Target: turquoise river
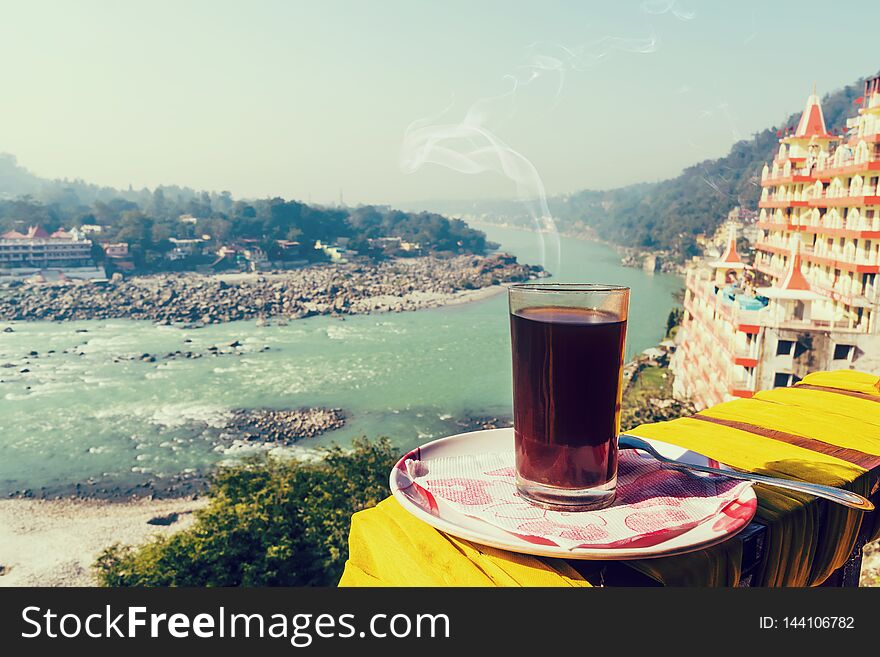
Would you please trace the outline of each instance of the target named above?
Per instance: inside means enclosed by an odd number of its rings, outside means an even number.
[[[231,408],[325,406],[343,408],[348,419],[345,428],[297,444],[294,452],[336,442],[344,445],[359,435],[390,437],[401,449],[461,430],[456,421],[472,417],[510,415],[511,402],[509,335],[505,293],[480,301],[424,311],[339,318],[315,317],[282,325],[258,326],[253,322],[238,322],[185,330],[141,321],[33,322],[1,323],[15,332],[0,332],[0,364],[13,364],[0,370],[0,496],[28,489],[50,494],[86,482],[119,486],[208,470],[218,462],[261,447],[236,444],[222,433]],[[660,340],[681,278],[621,267],[618,255],[605,245],[563,237],[561,265],[555,280],[627,284],[633,288],[627,350],[630,357]],[[538,237],[530,232],[480,226],[505,249],[525,262],[540,263]],[[244,354],[150,362],[128,359],[145,352],[162,354],[182,350],[199,352],[239,340]]]

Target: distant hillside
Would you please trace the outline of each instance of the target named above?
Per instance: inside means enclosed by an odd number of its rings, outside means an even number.
[[[30,201],[53,207],[61,211],[73,211],[98,201],[107,202],[123,200],[128,202],[145,204],[152,197],[154,190],[146,189],[120,189],[88,183],[80,179],[50,179],[39,177],[21,166],[14,155],[0,152],[0,200],[9,200],[30,197]],[[205,193],[187,187],[171,186],[160,186],[164,195],[174,199],[179,203],[201,202],[207,197]],[[207,195],[215,199],[230,197],[228,191],[221,194],[211,193]]]
[[[44,181],[18,165],[15,156],[5,153],[0,153],[0,198],[12,198],[18,196],[29,195],[38,191]]]
[[[772,160],[778,147],[777,131],[798,124],[799,112],[791,115],[783,125],[770,127],[754,135],[752,139],[736,142],[727,156],[714,160],[707,160],[687,168],[678,177],[650,185],[636,185],[604,192],[585,191],[560,199],[554,199],[553,208],[561,222],[580,223],[593,227],[601,238],[622,244],[654,248],[670,249],[686,254],[693,249],[693,238],[696,234],[712,231],[723,221],[730,209],[738,205],[755,209],[760,195],[760,174],[763,164]],[[846,119],[855,113],[854,99],[863,92],[863,80],[823,97],[822,105],[827,127],[833,132],[845,126]]]
[[[687,168],[677,177],[655,183],[642,183],[609,190],[588,190],[548,199],[550,209],[561,229],[589,230],[602,239],[622,245],[671,250],[684,256],[695,253],[694,236],[715,230],[732,208],[738,205],[755,209],[760,195],[760,173],[764,163],[772,160],[778,147],[777,131],[797,124],[801,114],[797,111],[781,125],[769,127],[746,140],[735,143],[728,154],[722,158],[704,161]],[[531,219],[516,201],[495,201],[439,202],[422,205],[438,212],[482,216],[487,220],[530,225]],[[857,111],[852,101],[863,93],[863,79],[823,97],[821,102],[828,130],[835,131],[845,126],[846,119]]]
[[[386,206],[324,207],[281,198],[242,200],[234,199],[229,192],[200,192],[179,186],[161,186],[154,189],[126,190],[95,186],[81,181],[51,181],[39,178],[17,165],[14,156],[0,155],[0,234],[13,230],[23,232],[38,224],[48,231],[87,225],[97,227],[92,233],[100,242],[126,242],[137,267],[146,271],[170,266],[171,262],[166,256],[174,247],[175,238],[210,243],[212,255],[220,245],[255,243],[272,259],[283,259],[284,255],[295,251],[295,258],[318,261],[327,255],[317,244],[345,243],[350,251],[373,258],[424,253],[461,254],[482,254],[496,245],[487,242],[485,234],[469,227],[463,221],[428,212],[407,213]],[[173,261],[179,265],[204,264]],[[96,250],[94,255],[101,257],[102,251]]]

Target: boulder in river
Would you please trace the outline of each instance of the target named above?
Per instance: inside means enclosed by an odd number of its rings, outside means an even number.
[[[345,418],[341,409],[321,408],[305,408],[288,410],[266,409],[239,409],[234,411],[227,427],[240,434],[243,439],[257,442],[268,442],[289,445],[301,439],[314,437],[344,426]]]

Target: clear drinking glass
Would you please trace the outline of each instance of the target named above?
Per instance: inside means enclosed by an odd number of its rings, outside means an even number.
[[[522,497],[540,506],[561,510],[576,511],[603,508],[614,501],[617,476],[617,438],[619,430],[623,359],[630,290],[625,286],[586,284],[535,283],[514,285],[509,288],[513,370],[514,418],[517,490]]]

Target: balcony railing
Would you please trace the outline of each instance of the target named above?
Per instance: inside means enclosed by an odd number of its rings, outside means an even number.
[[[747,378],[735,378],[729,382],[729,386],[728,387],[730,392],[741,390],[750,391],[755,391],[755,386],[754,381]]]
[[[794,240],[764,239],[766,240],[759,240],[754,246],[759,249],[763,247],[769,250],[778,250],[786,253],[790,253],[794,244]]]
[[[836,283],[823,277],[807,275],[807,279],[817,292],[834,297],[839,297],[853,305],[871,305],[880,302],[880,296],[875,285],[869,283],[863,287],[858,282],[847,284],[848,278],[841,278]]]
[[[811,325],[821,328],[826,328],[832,330],[850,330],[850,324],[848,320],[837,320],[833,321],[829,320],[812,320]],[[861,332],[861,326],[856,324],[851,330]]]
[[[837,206],[842,207],[875,206],[879,204],[875,189],[870,189],[866,192],[863,188],[856,190],[852,193],[847,192],[817,193],[808,202],[811,207]]]
[[[806,249],[802,249],[802,253],[809,258],[811,257],[827,259],[855,265],[876,265],[880,264],[880,259],[877,252],[873,251],[868,254],[861,250],[855,251],[848,249],[841,249],[836,246],[829,249],[826,244],[815,248]]]
[[[827,158],[822,162],[818,162],[813,176],[817,178],[816,174],[837,175],[864,170],[875,170],[880,168],[880,156],[869,152],[868,157],[864,158],[847,157],[839,159],[832,157]]]
[[[845,231],[853,233],[852,237],[862,237],[857,233],[868,232],[880,232],[880,215],[873,218],[861,216],[858,221],[846,220],[839,218],[836,220],[831,220],[826,216],[819,219],[811,216],[807,222],[803,218],[798,222],[790,222],[793,227],[813,233],[819,233],[823,230],[832,231]]]
[[[734,349],[733,354],[737,359],[744,359],[757,360],[759,356],[757,346],[751,348],[741,347]]]

